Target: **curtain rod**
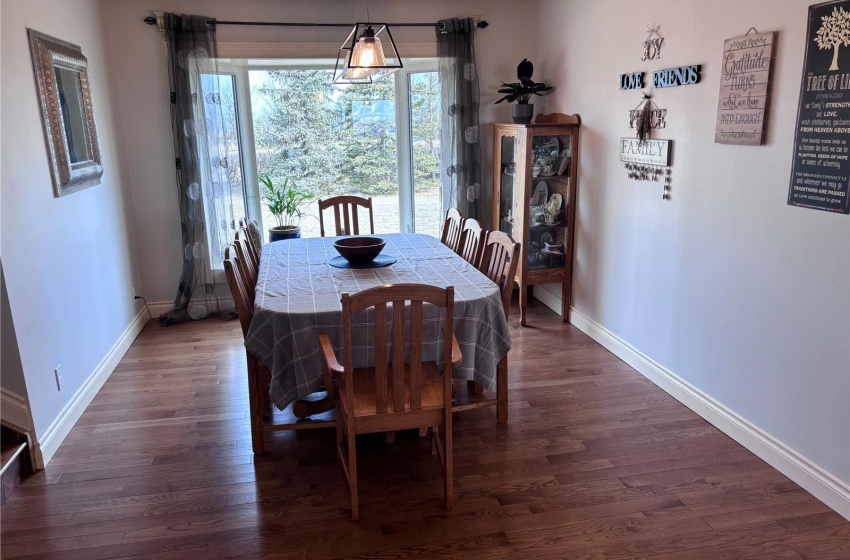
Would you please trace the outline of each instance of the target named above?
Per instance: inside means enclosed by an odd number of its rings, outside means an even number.
[[[212,20],[218,25],[257,26],[273,26],[296,27],[352,27],[354,23],[310,23],[288,22],[264,22],[242,21],[218,20]],[[443,25],[440,23],[386,23],[388,25],[396,27],[434,27],[439,28]],[[157,18],[153,16],[147,16],[143,21],[149,25],[157,25]],[[482,29],[488,27],[487,21],[482,20],[477,22],[477,27]]]

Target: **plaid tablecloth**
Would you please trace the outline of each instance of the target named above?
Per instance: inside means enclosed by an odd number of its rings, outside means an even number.
[[[453,370],[454,378],[478,381],[485,389],[495,390],[497,362],[510,351],[511,341],[498,287],[473,267],[433,237],[415,234],[381,234],[387,243],[382,254],[394,256],[399,260],[389,267],[356,270],[331,267],[328,260],[339,255],[331,244],[336,238],[308,238],[270,243],[263,247],[256,293],[254,316],[244,345],[272,372],[271,399],[281,410],[295,400],[317,391],[322,383],[322,363],[318,339],[319,334],[328,334],[342,363],[342,312],[340,297],[343,292],[355,293],[368,288],[390,283],[420,283],[455,288],[454,331],[463,353],[463,364]],[[371,311],[353,317],[354,367],[372,366],[374,335]],[[423,359],[436,360],[441,356],[442,346],[438,339],[443,319],[437,316],[437,309],[426,305],[423,310],[424,324]]]

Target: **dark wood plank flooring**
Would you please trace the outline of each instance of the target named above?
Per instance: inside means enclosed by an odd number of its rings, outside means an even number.
[[[511,320],[514,345],[510,362],[510,422],[497,426],[493,407],[455,415],[455,510],[447,513],[441,507],[441,472],[427,439],[401,433],[391,447],[378,438],[360,440],[361,522],[349,521],[346,483],[334,457],[333,431],[278,432],[268,438],[266,455],[251,455],[244,352],[238,323],[213,320],[164,328],[150,322],[68,437],[47,469],[23,481],[3,505],[0,532],[2,557],[94,560],[110,558],[205,559],[438,558],[709,560],[751,559],[818,560],[850,558],[850,523],[655,386],[583,334],[540,305],[530,308],[529,328],[519,329],[516,312]]]

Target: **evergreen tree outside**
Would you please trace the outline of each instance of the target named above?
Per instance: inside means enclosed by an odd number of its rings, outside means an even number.
[[[368,85],[336,85],[332,83],[332,71],[320,69],[289,69],[285,70],[253,70],[249,71],[257,171],[259,176],[268,175],[277,183],[289,176],[291,184],[317,198],[325,198],[341,194],[353,194],[374,198],[376,230],[385,233],[399,230],[398,192],[399,184],[394,76]],[[410,74],[410,96],[414,182],[418,232],[420,223],[441,223],[439,212],[440,166],[440,89],[436,71]],[[305,236],[318,233],[317,207],[313,203],[301,224]]]

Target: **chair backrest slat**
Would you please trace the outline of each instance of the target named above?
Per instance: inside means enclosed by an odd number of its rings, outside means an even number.
[[[520,255],[520,244],[515,242],[508,234],[500,231],[490,231],[487,236],[479,269],[482,273],[499,286],[501,293],[505,316],[508,317],[510,304],[510,299]]]
[[[358,233],[360,229],[359,226],[359,217],[356,205],[351,205],[350,209],[352,220],[352,231],[357,231]],[[346,211],[346,215],[350,214],[348,208]]]
[[[409,360],[410,380],[410,406],[411,410],[421,410],[422,351],[422,337],[423,325],[422,302],[418,301],[412,301],[410,305],[410,356]]]
[[[326,234],[323,215],[325,209],[333,207],[335,231],[334,235],[338,236],[349,235],[360,235],[360,228],[358,210],[361,207],[368,209],[369,216],[370,234],[374,234],[374,225],[372,203],[373,199],[350,195],[345,195],[318,200],[319,208],[320,235],[324,237],[331,234]]]
[[[388,411],[387,403],[388,372],[387,367],[388,363],[387,346],[387,331],[388,327],[387,316],[387,307],[386,303],[380,303],[375,306],[375,368],[376,378],[375,382],[376,392],[376,411],[379,415]]]
[[[405,300],[397,301],[392,301],[393,309],[393,328],[392,377],[393,385],[392,389],[393,407],[394,411],[399,411],[404,410],[404,391],[405,387],[404,372],[404,330],[405,322]]]

